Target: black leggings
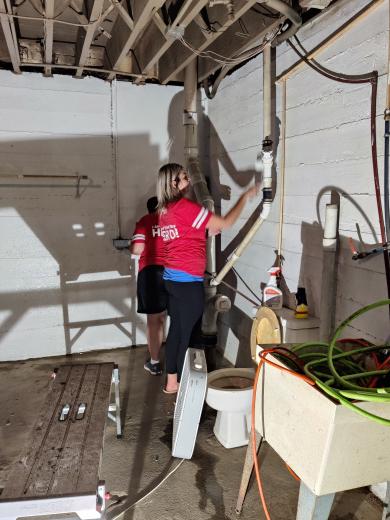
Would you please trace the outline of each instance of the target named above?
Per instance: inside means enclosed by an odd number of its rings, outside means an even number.
[[[166,368],[168,374],[173,374],[177,373],[178,381],[180,381],[185,356],[187,349],[190,345],[190,339],[194,326],[200,319],[202,315],[204,307],[204,290],[202,282],[183,282],[165,281],[165,286],[168,293],[168,313],[170,317],[170,326],[165,346]]]

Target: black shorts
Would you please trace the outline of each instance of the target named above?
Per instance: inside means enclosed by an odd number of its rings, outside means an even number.
[[[138,305],[137,312],[144,314],[156,314],[165,311],[167,308],[167,293],[164,285],[163,278],[164,267],[157,265],[151,265],[145,267],[139,272],[137,282],[137,293]]]

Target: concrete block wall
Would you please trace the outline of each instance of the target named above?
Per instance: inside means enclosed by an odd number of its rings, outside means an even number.
[[[120,234],[124,237],[131,236],[135,222],[145,211],[146,197],[153,194],[157,167],[175,151],[180,139],[181,117],[177,116],[182,109],[180,88],[136,87],[126,83],[110,84],[91,78],[79,80],[64,76],[45,78],[38,74],[26,73],[20,76],[2,70],[0,79],[0,361],[12,360],[126,346],[146,343],[144,318],[136,315],[135,298],[135,281],[137,265],[130,257],[113,249],[111,240]],[[16,176],[24,175],[88,175],[88,181],[82,181],[78,194],[75,181],[56,178],[22,179]]]
[[[380,234],[372,171],[370,139],[370,85],[348,85],[328,80],[304,66],[287,81],[285,202],[282,249],[285,260],[283,272],[290,291],[295,292],[298,286],[306,286],[311,313],[319,317],[321,291],[322,253],[321,244],[325,205],[330,202],[330,188],[334,187],[341,195],[340,230],[340,246],[336,316],[337,323],[362,306],[387,296],[382,256],[363,262],[352,261],[348,243],[349,236],[357,241],[356,222],[368,247],[380,241]],[[261,55],[224,80],[214,100],[202,99],[204,118],[204,164],[212,180],[213,191],[222,213],[226,212],[255,175],[254,162],[261,147],[262,133],[262,59]],[[349,74],[365,73],[375,69],[379,72],[377,111],[378,156],[381,180],[383,177],[383,114],[385,103],[389,33],[388,28],[388,3],[384,2],[360,23],[356,25],[317,57],[318,61],[330,69]],[[270,215],[236,266],[237,271],[257,294],[261,295],[260,284],[268,280],[267,270],[275,261],[280,219],[279,208],[280,186]],[[231,294],[234,304],[231,312],[221,318],[221,345],[230,361],[239,365],[249,361],[249,336],[253,305],[238,295]],[[342,1],[321,18],[301,28],[297,36],[309,51],[367,4],[368,0]],[[385,310],[363,316],[346,333],[378,341],[385,340],[388,335],[388,316]],[[256,217],[255,204],[251,203],[233,229],[223,233],[220,243],[220,262],[229,255],[238,243],[237,234],[243,233],[248,217]],[[280,74],[298,59],[285,43],[277,48],[276,73]],[[276,86],[276,131],[278,137],[281,117],[282,87]],[[249,295],[248,291],[237,275],[231,273],[226,281]],[[280,172],[280,145],[276,157],[276,170]]]

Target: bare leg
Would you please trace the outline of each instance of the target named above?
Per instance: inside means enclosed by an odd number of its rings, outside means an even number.
[[[151,359],[155,360],[155,361],[159,360],[159,356],[161,345],[163,340],[165,317],[165,312],[155,314],[151,314],[147,315],[147,333],[148,347]]]
[[[167,377],[166,389],[168,392],[173,391],[177,391],[179,385],[177,379],[177,374],[169,374],[168,372]]]

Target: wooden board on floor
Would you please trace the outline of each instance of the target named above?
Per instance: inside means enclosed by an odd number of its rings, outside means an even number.
[[[113,363],[66,365],[59,368],[55,379],[50,387],[47,399],[41,411],[37,411],[38,418],[31,436],[31,443],[14,464],[10,476],[1,496],[0,501],[24,498],[46,498],[57,496],[92,494],[96,493],[106,420],[110,399]],[[69,414],[65,420],[60,420],[61,413],[65,405],[69,405]],[[81,404],[85,404],[85,413],[77,419],[77,414]]]

